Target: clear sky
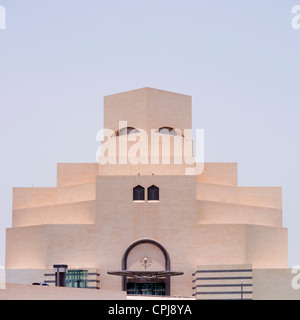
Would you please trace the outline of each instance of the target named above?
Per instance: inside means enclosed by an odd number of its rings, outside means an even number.
[[[0,144],[1,148],[0,185],[0,264],[4,264],[5,250],[5,228],[11,226],[12,187],[54,187],[56,183],[56,162],[95,162],[97,145],[95,137],[98,130],[102,128],[103,96],[143,87],[151,87],[191,95],[193,99],[193,127],[205,130],[205,161],[210,162],[239,162],[239,185],[244,186],[283,186],[283,225],[289,229],[289,265],[300,264],[300,198],[299,194],[300,168],[300,132],[299,128],[300,110],[299,78],[300,74],[300,30],[294,30],[291,25],[293,5],[300,4],[300,0],[253,0],[249,1],[231,0],[57,0],[25,0],[0,0],[0,4],[6,8],[7,30],[0,30]]]

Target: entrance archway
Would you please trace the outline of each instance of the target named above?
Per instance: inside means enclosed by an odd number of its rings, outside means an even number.
[[[131,252],[138,246],[143,244],[147,244],[152,245],[159,249],[163,255],[164,259],[164,270],[155,270],[158,271],[171,271],[171,264],[170,257],[166,249],[158,242],[152,239],[142,239],[137,241],[136,241],[129,246],[126,250],[123,256],[122,261],[122,271],[127,271],[128,265],[128,258]],[[127,291],[128,287],[133,288],[146,287],[144,288],[150,287],[155,288],[157,287],[163,290],[165,295],[170,296],[170,276],[167,276],[163,279],[158,280],[154,281],[153,279],[148,281],[140,281],[140,283],[136,282],[130,282],[126,276],[123,276],[122,287],[122,291]],[[150,289],[145,289],[148,290]]]

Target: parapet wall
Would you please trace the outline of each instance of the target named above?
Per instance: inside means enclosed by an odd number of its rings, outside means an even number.
[[[5,290],[0,290],[0,300],[126,300],[126,292],[119,291],[105,290],[94,290],[74,288],[66,288],[46,286],[37,286],[17,284],[7,284]]]

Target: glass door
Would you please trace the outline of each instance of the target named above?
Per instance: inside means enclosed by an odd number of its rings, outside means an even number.
[[[128,283],[127,286],[127,294],[132,295],[145,295],[160,296],[164,296],[165,294],[165,284],[163,283]]]

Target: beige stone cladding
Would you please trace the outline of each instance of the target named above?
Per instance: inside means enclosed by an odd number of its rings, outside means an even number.
[[[109,129],[108,140],[101,142],[101,157],[100,163],[109,159],[109,163],[126,164],[126,166],[119,166],[112,170],[118,170],[119,173],[110,171],[111,167],[99,166],[99,174],[137,174],[137,168],[141,174],[146,174],[150,173],[161,174],[161,169],[170,173],[175,170],[175,174],[184,174],[182,167],[187,163],[186,159],[190,156],[189,165],[194,165],[192,140],[191,131],[192,127],[191,123],[191,97],[184,95],[148,88],[141,89],[109,96],[104,98],[104,129]],[[158,130],[162,128],[174,128],[179,134],[174,136],[163,134]],[[127,136],[119,135],[119,131],[127,128],[135,128],[136,132]],[[156,163],[163,164],[165,161],[177,164],[169,166],[167,165],[160,166]],[[140,160],[140,165],[136,165],[137,160]],[[184,148],[187,144],[190,148]],[[154,160],[152,156],[158,157]],[[184,150],[189,150],[189,152],[184,152]]]
[[[74,210],[74,219],[71,220],[70,211],[59,205],[16,210],[20,217],[16,218],[20,223],[22,214],[26,217],[29,213],[27,225],[35,223],[33,217],[41,213],[40,224],[35,227],[19,228],[15,227],[7,230],[7,268],[48,268],[57,262],[76,267],[84,265],[99,268],[101,275],[101,287],[121,290],[121,279],[107,275],[107,271],[120,269],[122,256],[129,245],[138,239],[149,238],[160,242],[171,255],[172,270],[184,271],[184,277],[172,278],[171,289],[172,295],[192,295],[191,283],[195,262],[199,264],[227,264],[251,263],[260,267],[287,267],[287,237],[286,230],[280,227],[281,222],[277,222],[277,227],[248,225],[247,214],[255,217],[256,211],[251,212],[252,207],[245,206],[247,212],[240,211],[244,206],[228,203],[217,202],[217,213],[208,209],[212,202],[202,201],[205,205],[201,212],[197,198],[197,178],[192,176],[153,176],[133,175],[131,176],[98,176],[96,180],[94,215],[86,208],[82,212],[83,221],[90,220],[91,225],[83,224],[76,225],[76,210]],[[154,202],[134,202],[132,198],[133,188],[138,185],[144,186],[145,190],[153,184],[160,188],[160,202]],[[53,220],[56,224],[47,224],[47,210],[49,215],[53,214]],[[68,224],[57,225],[61,219],[59,215],[70,222]],[[272,246],[275,239],[279,245]],[[271,224],[266,217],[266,225]],[[71,205],[77,207],[77,202]],[[233,208],[237,210],[235,214]]]
[[[248,224],[269,226],[280,227],[282,226],[282,209],[261,207],[237,204],[231,203],[227,203],[216,201],[206,201],[198,200],[198,210],[199,216],[198,222],[202,224]]]
[[[197,266],[194,275],[194,294],[197,300],[239,300],[243,299],[258,300],[300,300],[299,277],[299,269],[295,270],[288,268],[277,269],[261,268],[253,268],[253,266],[248,264],[236,265],[222,265],[205,265]]]
[[[45,274],[48,273],[53,272],[53,269],[48,269],[50,270],[44,269],[7,269],[6,272],[6,283],[9,284],[22,284],[27,285],[35,283],[43,283],[45,279]]]
[[[66,264],[70,267],[87,266],[95,268],[99,263],[95,254],[95,247],[102,244],[98,240],[100,232],[99,228],[94,225],[39,225],[41,226],[23,227],[12,228],[7,230],[6,265],[6,269],[48,269],[52,268],[54,264]]]
[[[95,201],[85,201],[81,202],[77,202],[55,205],[51,205],[47,206],[18,209],[13,210],[13,227],[31,226],[35,225],[58,224],[94,224],[95,208]]]
[[[194,260],[199,265],[205,265],[210,264],[214,265],[221,264],[242,264],[244,263],[251,264],[256,268],[284,268],[288,267],[287,245],[287,229],[261,226],[231,224],[223,225],[211,224],[209,225],[199,225],[195,243],[195,256]],[[276,241],[276,246],[273,245]]]
[[[57,186],[60,187],[71,185],[95,183],[96,177],[98,173],[98,169],[99,163],[59,163],[57,166]]]
[[[195,253],[193,245],[197,219],[196,208],[196,177],[180,176],[98,176],[97,181],[96,223],[111,227],[103,228],[102,239],[106,243],[97,250],[100,257],[110,257],[101,262],[103,270],[115,270],[121,267],[121,259],[126,249],[135,241],[141,239],[153,239],[162,244],[170,255],[172,270],[184,271],[184,276],[172,279],[171,290],[172,294],[190,295],[193,266],[192,262]],[[153,185],[159,187],[160,198],[158,202],[141,201],[136,203],[132,201],[133,188],[139,185],[143,186],[146,190]],[[111,276],[105,275],[105,272],[101,272],[101,284],[110,286],[115,282],[116,288],[120,288],[120,281]],[[113,201],[116,196],[119,201]]]
[[[13,209],[29,208],[34,207],[39,207],[51,205],[65,204],[65,203],[86,201],[95,200],[95,183],[90,183],[86,184],[82,184],[69,186],[49,188],[13,188]]]
[[[277,187],[272,188],[240,187],[238,183],[238,163],[205,163],[203,173],[196,175],[187,175],[186,168],[194,167],[196,163],[146,164],[116,164],[80,163],[60,163],[57,167],[57,186],[52,188],[13,188],[13,199],[12,228],[7,229],[6,246],[6,267],[10,273],[10,282],[38,277],[41,270],[51,269],[54,264],[66,264],[72,269],[84,268],[95,269],[100,273],[101,289],[122,291],[122,277],[107,275],[107,271],[120,271],[124,266],[124,254],[131,245],[144,240],[149,241],[135,246],[128,256],[128,269],[141,268],[142,258],[148,255],[152,262],[151,268],[165,269],[166,254],[159,247],[164,249],[170,259],[170,271],[182,271],[185,275],[171,278],[170,295],[192,296],[195,266],[218,266],[251,265],[253,269],[283,269],[288,267],[287,229],[282,226],[282,189]],[[104,97],[104,126],[114,133],[119,130],[119,121],[127,121],[127,126],[150,132],[165,127],[177,129],[182,143],[191,141],[181,133],[192,127],[191,106],[191,97],[179,94],[147,88]],[[145,193],[145,200],[133,202],[133,188],[143,186]],[[147,189],[153,186],[159,187],[159,201],[149,201]],[[108,140],[113,144],[121,137],[113,134]]]
[[[40,286],[36,286],[20,284],[7,284],[5,290],[0,290],[0,300],[126,300],[126,293],[121,291],[103,290],[89,290],[77,288],[68,288]]]
[[[197,300],[253,300],[253,274],[252,265],[243,264],[241,265],[215,265],[197,266],[194,275],[194,294]]]
[[[10,228],[6,230],[6,257],[5,261],[6,265],[6,269],[47,269],[47,235],[47,225],[42,225],[38,226]]]
[[[100,165],[99,168],[99,176],[108,175],[124,175],[126,176],[137,175],[185,175],[187,166],[183,164],[179,165],[161,165],[163,164],[157,165],[153,164],[143,165],[135,165],[128,163],[129,164],[120,165],[108,164],[104,166]]]
[[[300,300],[299,273],[299,268],[294,269],[288,268],[282,269],[253,269],[253,300]]]
[[[197,176],[197,181],[220,185],[233,186],[237,186],[238,182],[238,170],[237,163],[205,163],[204,168],[204,170],[202,174]]]
[[[86,183],[88,179],[83,179],[81,184],[59,186],[54,188],[14,188],[13,193],[13,203],[12,226],[15,227],[51,224],[94,224],[95,198],[95,182]],[[70,165],[63,166],[68,172],[73,170],[67,170]],[[71,169],[75,166],[71,164]],[[94,178],[96,180],[96,174]]]
[[[127,121],[128,127],[140,128],[146,130],[149,134],[152,129],[158,129],[165,126],[176,128],[182,130],[192,128],[192,114],[191,98],[190,96],[149,88],[143,88],[137,90],[106,96],[104,99],[104,128],[108,128],[117,131],[119,128],[119,121]]]
[[[6,269],[6,283],[21,284],[46,283],[50,286],[55,286],[55,273],[53,268],[49,269]],[[95,289],[100,289],[100,275],[97,269],[93,268],[85,267],[82,266],[72,269],[69,268],[68,271],[73,270],[77,271],[78,270],[83,270],[87,271],[87,275],[88,287]]]
[[[257,226],[247,225],[245,229],[246,239],[246,263],[251,263],[255,269],[260,268],[268,268],[272,269],[279,268],[288,268],[288,233],[286,228],[276,227]]]
[[[216,201],[220,202],[233,203],[258,207],[274,208],[278,209],[282,209],[282,201],[281,197],[282,193],[282,189],[277,187],[270,188],[240,187],[220,184],[216,183],[208,182],[203,182],[197,181],[197,199],[200,200]],[[210,164],[205,163],[204,169]]]
[[[194,294],[197,300],[239,300],[243,299],[264,300],[300,300],[299,277],[299,267],[295,270],[288,268],[277,269],[261,268],[253,268],[253,266],[248,264],[236,265],[222,265],[207,265],[197,266],[194,275]]]

